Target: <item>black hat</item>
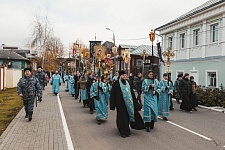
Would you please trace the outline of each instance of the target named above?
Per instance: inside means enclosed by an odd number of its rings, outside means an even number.
[[[190,79],[194,79],[193,75],[192,77],[191,75]]]
[[[31,72],[31,68],[24,68],[24,72],[28,70]]]
[[[164,78],[164,76],[168,76],[167,72],[166,74],[165,72],[163,75]]]
[[[42,69],[42,66],[38,66],[37,69],[40,68]]]
[[[126,74],[126,72],[124,70],[120,70],[122,71],[119,71],[119,76],[124,75],[122,74]]]
[[[181,75],[183,74],[178,74],[177,78],[178,76],[178,78],[183,76]]]

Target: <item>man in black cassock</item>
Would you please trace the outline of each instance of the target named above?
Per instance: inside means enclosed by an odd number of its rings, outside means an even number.
[[[130,125],[132,129],[141,130],[146,128],[145,126],[142,118],[138,111],[140,111],[141,107],[136,98],[132,87],[126,80],[126,74],[123,70],[119,72],[120,79],[116,81],[115,82],[112,86],[112,89],[110,93],[110,110],[115,110],[116,107],[117,114],[116,121],[117,127],[122,138],[123,137],[124,138],[129,136],[130,134],[131,136],[129,125]],[[128,109],[131,108],[133,109]]]

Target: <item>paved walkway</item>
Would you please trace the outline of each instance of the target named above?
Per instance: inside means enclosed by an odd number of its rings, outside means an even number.
[[[53,95],[51,91],[51,87],[49,84],[43,92],[43,101],[38,103],[38,107],[35,107],[32,121],[29,123],[27,117],[25,120],[25,112],[23,108],[13,120],[5,131],[0,138],[0,150],[65,150],[69,149],[68,146],[64,129],[65,129],[65,125],[63,123],[60,111],[60,104],[57,96]]]

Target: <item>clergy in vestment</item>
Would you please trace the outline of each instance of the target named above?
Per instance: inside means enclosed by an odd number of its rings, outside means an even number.
[[[159,116],[160,114],[163,118],[163,120],[167,121],[167,117],[169,116],[169,111],[171,95],[173,94],[173,91],[174,89],[172,84],[171,81],[168,81],[168,74],[166,73],[163,74],[163,79],[160,83],[161,91],[161,93],[159,97],[158,106],[158,110]]]
[[[160,94],[160,88],[159,83],[157,79],[154,79],[154,75],[153,71],[150,70],[148,73],[148,77],[142,83],[142,90],[144,94],[144,109],[143,116],[145,124],[148,133],[149,132],[151,131],[149,130],[154,128],[154,123],[158,121],[158,97]]]
[[[145,129],[145,126],[142,118],[138,111],[141,110],[141,107],[137,100],[133,90],[128,81],[126,81],[126,74],[123,70],[119,72],[119,80],[115,81],[115,82],[112,86],[112,88],[110,94],[110,109],[113,110],[116,108],[117,113],[116,120],[117,127],[120,134],[123,138],[130,136],[131,134],[129,125],[130,125],[132,129],[140,130]]]
[[[96,118],[97,122],[100,126],[101,122],[102,119],[107,119],[108,117],[108,112],[107,101],[105,96],[105,92],[107,92],[107,87],[105,83],[101,82],[101,78],[99,75],[97,78],[97,81],[93,83],[90,89],[90,97],[93,98],[94,98],[94,104],[96,112]]]
[[[52,85],[52,92],[56,95],[59,93],[60,89],[60,87],[62,80],[61,76],[59,75],[57,70],[56,69],[55,74],[53,74],[50,80],[50,84]]]
[[[70,91],[73,98],[75,95],[75,91],[74,84],[75,82],[73,74],[72,74],[69,79],[70,85]]]
[[[65,86],[65,90],[66,92],[69,91],[68,82],[69,79],[67,74],[65,73],[63,78],[64,78],[65,85],[63,86]]]

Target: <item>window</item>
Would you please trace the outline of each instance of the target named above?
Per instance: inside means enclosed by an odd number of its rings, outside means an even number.
[[[142,60],[137,60],[137,66],[142,66]]]
[[[199,33],[200,29],[195,30],[193,32],[193,34],[194,38],[193,36],[194,42],[193,40],[194,46],[198,46],[199,44]]]
[[[180,48],[185,48],[185,33],[181,34],[180,35]]]
[[[210,87],[217,87],[216,82],[217,84],[216,72],[207,72],[207,85]]]
[[[168,47],[170,47],[172,49],[173,42],[172,44],[173,41],[173,38],[171,37],[169,37],[168,40]]]
[[[218,24],[213,24],[215,25],[211,25],[210,27],[211,41],[212,42],[217,42],[218,40]]]

